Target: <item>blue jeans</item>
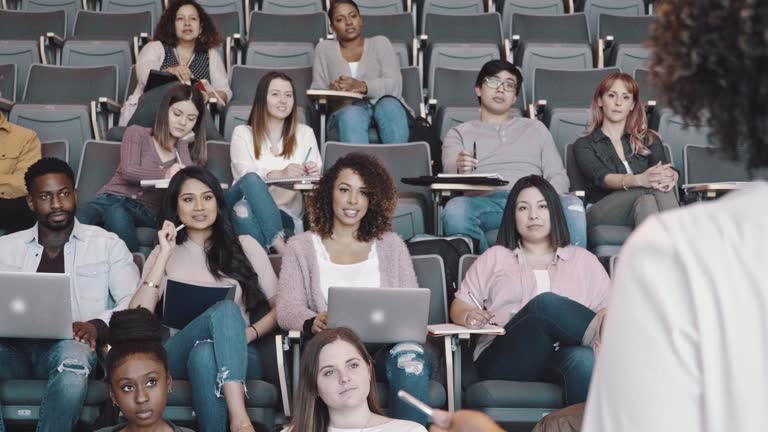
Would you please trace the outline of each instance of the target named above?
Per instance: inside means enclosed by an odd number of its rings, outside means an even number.
[[[165,343],[171,375],[175,378],[191,381],[193,408],[196,414],[199,430],[205,432],[226,430],[227,420],[227,411],[221,388],[226,382],[236,382],[245,383],[248,357],[245,335],[245,324],[238,306],[230,300],[224,300],[212,306],[173,336]]]
[[[426,426],[428,418],[418,410],[398,398],[397,393],[401,388],[421,401],[429,401],[429,381],[431,374],[431,360],[429,355],[421,344],[413,342],[404,342],[382,348],[374,354],[374,358],[379,371],[384,370],[388,388],[389,416],[395,418],[414,421]],[[376,378],[383,378],[380,371]]]
[[[279,236],[285,235],[283,227],[287,227],[289,231],[293,231],[293,221],[289,215],[279,210],[268,190],[268,186],[257,173],[248,173],[243,176],[231,187],[225,191],[225,199],[230,210],[233,225],[238,235],[249,235],[255,239],[266,249],[272,246]],[[238,216],[233,208],[237,202],[245,198],[248,208],[248,216]]]
[[[483,380],[544,381],[556,383],[563,387],[565,406],[583,402],[586,400],[595,358],[591,347],[581,346],[582,339],[587,328],[596,314],[583,305],[568,298],[551,293],[543,293],[531,299],[505,326],[505,335],[495,337],[492,343],[481,353],[476,362],[479,374]],[[555,349],[554,344],[559,342],[559,348]]]
[[[94,200],[77,209],[77,218],[81,223],[93,225],[102,225],[108,231],[115,233],[124,241],[131,252],[138,252],[140,247],[136,228],[142,227],[156,228],[158,224],[155,214],[142,203],[129,197],[106,193],[98,194]]]
[[[40,407],[40,417],[36,431],[68,431],[73,429],[81,413],[88,386],[88,378],[96,363],[96,353],[90,350],[90,346],[71,339],[65,340],[46,340],[10,339],[2,338],[0,344],[0,380],[21,379],[44,379],[48,380]],[[4,432],[5,428],[0,416],[0,432]]]
[[[510,191],[498,191],[488,195],[478,196],[458,196],[449,200],[442,213],[442,221],[445,235],[465,234],[480,241],[480,254],[491,246],[485,236],[485,232],[497,229],[500,227],[508,197]],[[560,196],[571,239],[571,245],[586,248],[586,220],[584,206],[580,199],[574,195],[566,194]]]
[[[402,104],[397,98],[390,96],[384,96],[374,105],[367,101],[356,102],[337,110],[329,116],[328,130],[338,130],[339,140],[346,143],[369,144],[368,132],[372,119],[375,120],[381,143],[387,144],[392,143],[407,143],[409,136],[408,115]]]

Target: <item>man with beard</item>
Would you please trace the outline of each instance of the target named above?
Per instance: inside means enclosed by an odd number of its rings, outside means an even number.
[[[72,294],[73,334],[70,340],[52,340],[0,338],[0,380],[19,379],[48,379],[48,384],[41,404],[38,431],[68,431],[73,428],[80,414],[86,393],[88,377],[96,364],[96,345],[106,340],[109,328],[107,324],[113,311],[126,308],[139,283],[139,273],[125,244],[114,234],[95,226],[80,224],[75,218],[77,196],[74,186],[74,174],[66,162],[53,158],[43,158],[30,166],[24,177],[28,194],[25,200],[38,221],[34,227],[0,238],[0,271],[51,273],[68,273],[72,275]],[[0,417],[0,432],[5,430]],[[110,299],[116,307],[109,309]]]

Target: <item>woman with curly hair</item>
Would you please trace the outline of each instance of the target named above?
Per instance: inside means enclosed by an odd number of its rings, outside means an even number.
[[[155,29],[154,40],[143,48],[136,62],[136,71],[137,85],[132,95],[126,101],[121,111],[120,126],[126,126],[133,116],[143,94],[150,72],[154,70],[173,74],[183,83],[190,84],[193,79],[201,81],[206,97],[215,97],[221,106],[226,104],[232,95],[225,66],[219,53],[216,49],[222,42],[222,35],[218,32],[212,19],[195,0],[173,0],[161,17]]]
[[[379,287],[386,288],[419,287],[408,250],[399,236],[391,231],[391,219],[398,199],[393,179],[377,159],[361,153],[350,153],[337,161],[323,176],[314,194],[309,197],[307,208],[310,220],[311,230],[293,237],[288,242],[287,251],[283,256],[278,288],[277,313],[278,325],[287,330],[302,330],[306,338],[320,333],[327,328],[327,303],[329,286]],[[423,346],[412,342],[405,342],[379,349],[374,355],[381,371],[387,371],[380,378],[388,377],[391,415],[397,418],[426,422],[422,415],[396,397],[397,390],[403,389],[424,401],[428,396],[428,383],[431,367]],[[399,366],[398,362],[408,362],[408,369]]]
[[[768,235],[768,185],[761,180],[718,199],[654,216],[637,229],[622,249],[602,340],[600,358],[594,371],[583,431],[745,431],[768,429],[765,408],[768,404],[766,365],[768,361],[768,280],[764,275],[768,254],[764,244]],[[721,154],[740,160],[753,171],[753,177],[765,179],[766,172],[755,169],[768,167],[768,34],[768,8],[763,0],[669,0],[655,3],[657,12],[650,40],[653,48],[649,70],[665,102],[688,121],[699,121],[706,116]]]
[[[577,165],[587,180],[586,202],[594,204],[588,209],[587,216],[588,225],[622,225],[634,228],[649,216],[660,211],[679,207],[674,192],[679,175],[667,158],[661,141],[656,133],[648,128],[638,83],[628,74],[617,72],[609,75],[599,84],[594,94],[591,109],[591,121],[586,135],[575,142],[574,154]]]

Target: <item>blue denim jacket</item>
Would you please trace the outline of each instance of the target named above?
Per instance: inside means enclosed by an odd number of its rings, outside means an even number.
[[[99,319],[108,323],[113,311],[125,309],[128,305],[140,282],[139,273],[131,254],[123,242],[114,234],[95,226],[82,224],[75,220],[75,225],[69,239],[64,248],[65,272],[72,275],[72,312],[74,321],[84,321]],[[36,225],[29,229],[0,237],[0,271],[21,272],[36,272],[45,248],[38,242],[38,229]]]

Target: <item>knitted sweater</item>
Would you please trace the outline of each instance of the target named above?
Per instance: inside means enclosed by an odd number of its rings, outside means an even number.
[[[279,280],[277,300],[277,316],[279,327],[289,330],[301,330],[306,320],[313,318],[316,314],[327,310],[327,302],[320,287],[320,272],[311,232],[305,232],[291,238],[288,243],[286,252],[283,256]],[[381,282],[380,286],[384,288],[417,288],[418,284],[410,255],[404,243],[397,234],[388,231],[376,242]]]

